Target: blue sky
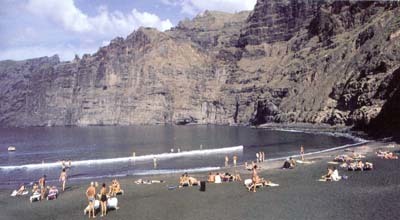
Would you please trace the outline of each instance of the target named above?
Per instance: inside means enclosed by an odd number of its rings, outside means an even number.
[[[81,56],[86,53],[94,53],[100,47],[108,44],[110,40],[118,36],[125,37],[141,26],[154,27],[162,31],[169,29],[185,18],[191,18],[206,10],[215,10],[229,12],[234,12],[253,9],[257,0],[0,0],[0,60],[12,59],[19,60],[43,56],[51,56],[57,53],[62,60],[72,60],[75,54]]]

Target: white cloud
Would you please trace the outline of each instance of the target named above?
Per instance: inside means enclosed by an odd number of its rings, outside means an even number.
[[[60,44],[62,45],[50,46],[43,46],[39,45],[27,46],[16,47],[3,50],[0,53],[0,60],[9,60],[7,59],[16,60],[21,60],[40,57],[47,56],[52,56],[56,54],[60,57],[61,60],[72,60],[77,53],[80,57],[84,54],[89,53],[93,53],[99,50],[97,46],[91,48],[89,47],[78,47],[71,45],[66,45]]]
[[[206,10],[212,10],[228,12],[237,12],[245,10],[250,10],[254,9],[255,3],[256,5],[257,0],[162,0],[163,3],[167,5],[175,5],[179,4],[181,8],[181,12],[187,14],[192,15],[196,15]]]
[[[163,31],[169,29],[173,26],[169,19],[164,20],[160,19],[157,15],[146,12],[141,12],[135,9],[133,9],[131,13],[123,14],[122,12],[118,11],[109,12],[106,6],[100,6],[99,9],[98,14],[92,17],[84,13],[74,5],[74,0],[29,0],[27,7],[28,11],[36,15],[41,16],[51,21],[61,25],[65,29],[69,31],[83,33],[101,34],[109,36],[122,36],[128,34],[140,26],[153,27]]]

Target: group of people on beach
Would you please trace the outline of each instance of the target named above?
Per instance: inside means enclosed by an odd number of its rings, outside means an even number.
[[[236,168],[237,164],[238,156],[236,155],[235,154],[232,158],[234,168],[235,166]],[[229,157],[227,154],[225,157],[225,167],[229,166]]]
[[[103,183],[99,194],[96,195],[96,189],[98,187],[98,183],[96,182],[91,182],[89,187],[87,188],[86,192],[86,196],[88,200],[88,205],[84,210],[84,214],[88,213],[89,218],[92,216],[94,219],[96,216],[96,201],[98,201],[99,201],[100,205],[99,204],[101,211],[101,217],[106,216],[107,212],[108,206],[117,209],[119,209],[117,201],[116,196],[123,193],[123,189],[122,191],[119,181],[115,179],[113,179],[109,187],[109,190],[107,191],[106,183]],[[100,199],[96,200],[96,196]]]
[[[400,158],[393,152],[387,151],[378,150],[376,153],[378,157],[382,158],[383,159],[396,159]]]

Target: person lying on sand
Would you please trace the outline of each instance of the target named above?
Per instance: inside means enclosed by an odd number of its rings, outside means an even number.
[[[386,154],[385,153],[384,159],[398,159],[398,156],[393,153],[394,152],[390,152]]]
[[[199,182],[196,178],[188,176],[188,181],[190,186],[197,185],[199,185]]]
[[[346,155],[337,155],[334,159],[333,161],[336,162],[350,162],[354,161],[354,158],[350,156]]]

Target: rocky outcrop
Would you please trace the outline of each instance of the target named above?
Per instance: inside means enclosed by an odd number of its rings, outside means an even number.
[[[400,8],[398,2],[333,1],[259,0],[254,11],[233,14],[207,11],[191,20],[182,21],[174,29],[164,32],[149,28],[140,28],[125,39],[117,37],[107,46],[101,48],[94,54],[76,58],[70,62],[60,62],[57,57],[35,59],[24,61],[0,61],[0,126],[104,125],[154,124],[161,123],[189,124],[239,124],[288,123],[292,122],[352,126],[362,129],[377,127],[391,115],[395,109],[397,72],[400,67]]]

